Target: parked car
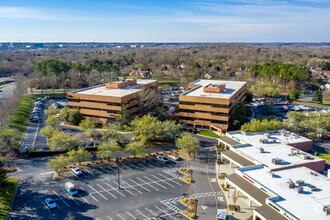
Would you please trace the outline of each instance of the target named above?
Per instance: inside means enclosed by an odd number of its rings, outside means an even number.
[[[75,167],[71,169],[74,174],[78,176],[83,174],[81,170],[77,167]]]
[[[48,147],[43,147],[39,149],[39,151],[43,151],[51,149]]]
[[[330,133],[329,134],[325,134],[322,136],[326,139],[330,139]]]
[[[71,195],[74,196],[78,194],[78,192],[74,184],[70,182],[68,182],[65,184],[65,188],[66,192],[67,192]]]
[[[218,209],[217,212],[217,220],[226,220],[226,210],[222,209]]]
[[[90,143],[87,143],[85,147],[93,147],[94,145],[94,143],[92,142],[88,142]]]
[[[169,161],[169,159],[165,156],[161,155],[157,155],[157,159],[162,162],[164,163],[168,163]]]
[[[19,150],[21,154],[28,153],[29,150],[28,147],[24,146],[22,146]]]
[[[169,157],[169,158],[176,161],[179,160],[179,156],[171,154],[167,156]]]
[[[164,217],[156,216],[152,219],[155,220],[166,220]]]
[[[46,205],[51,209],[53,209],[57,207],[57,205],[55,201],[51,198],[47,198],[45,201]]]

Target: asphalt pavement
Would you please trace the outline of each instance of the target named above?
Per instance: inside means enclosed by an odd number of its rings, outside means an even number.
[[[12,85],[9,85],[0,89],[3,92],[0,92],[0,106],[1,104],[3,99],[7,98],[8,97],[12,94],[13,94],[13,89],[14,91],[15,84],[10,84]]]

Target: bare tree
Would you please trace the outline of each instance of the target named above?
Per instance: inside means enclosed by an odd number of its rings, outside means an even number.
[[[149,90],[144,90],[140,92],[138,96],[139,102],[140,111],[143,115],[144,114],[151,112],[149,111],[159,106],[162,100],[161,95],[160,93],[153,89],[147,89]]]

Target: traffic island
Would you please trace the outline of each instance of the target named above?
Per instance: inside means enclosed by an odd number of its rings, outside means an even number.
[[[185,175],[181,177],[178,178],[186,182],[191,183],[192,183],[192,171],[185,168],[182,168],[178,171],[183,174]]]
[[[190,209],[182,210],[180,213],[191,219],[195,219],[196,215],[197,207],[197,200],[194,198],[186,198],[179,201],[184,205],[186,206]]]
[[[190,160],[194,160],[195,158],[195,153],[194,152],[190,154],[186,152],[179,150],[178,152],[179,156],[185,159]]]

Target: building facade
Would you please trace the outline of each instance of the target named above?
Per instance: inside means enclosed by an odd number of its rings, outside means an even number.
[[[229,126],[229,121],[233,110],[237,102],[245,99],[247,82],[210,80],[198,80],[188,84],[188,91],[180,95],[179,100],[179,111],[180,123],[185,123],[189,126],[193,126],[195,128],[200,128],[220,131],[221,132],[226,132]]]
[[[95,120],[100,123],[105,123],[112,121],[121,116],[121,112],[124,104],[131,115],[139,113],[139,98],[138,98],[140,94],[149,90],[157,90],[158,86],[158,80],[139,80],[133,79],[131,80],[118,81],[92,87],[86,88],[71,92],[69,92],[67,96],[68,100],[68,105],[70,109],[78,108],[83,116],[91,118]]]

